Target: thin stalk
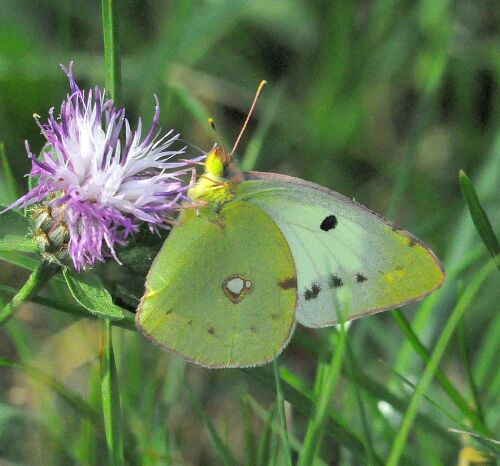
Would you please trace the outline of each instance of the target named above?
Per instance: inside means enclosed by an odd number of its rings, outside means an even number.
[[[189,385],[186,385],[187,390],[194,408],[207,429],[212,443],[223,465],[228,466],[234,466],[238,464],[228,447],[219,434],[210,417],[204,409],[195,395],[192,389]]]
[[[466,416],[470,419],[475,429],[486,436],[492,436],[492,434],[486,426],[483,420],[474,409],[470,406],[468,402],[449,380],[443,371],[437,366],[435,375],[435,379],[453,402],[462,412]],[[428,351],[420,341],[407,320],[399,309],[390,313],[403,332],[406,338],[412,345],[415,350],[425,363],[429,363],[431,357]]]
[[[123,438],[119,389],[112,341],[112,325],[110,319],[103,319],[101,331],[101,389],[103,413],[109,463],[113,466],[124,465]],[[121,72],[118,17],[119,0],[102,0],[102,13],[104,48],[105,73],[106,87],[115,105],[119,106],[121,85]]]
[[[69,304],[65,302],[41,296],[30,296],[29,301],[59,312],[67,313],[82,318],[93,320],[98,320],[98,315],[91,313],[86,309],[77,305]],[[126,312],[123,319],[114,321],[113,325],[123,328],[127,330],[136,331],[134,315],[130,312]],[[0,284],[0,292],[8,294],[15,295],[17,291],[16,289],[6,285]]]
[[[119,466],[124,464],[123,441],[119,392],[113,348],[112,343],[112,325],[110,319],[101,319],[101,349],[100,353],[101,371],[101,385],[102,405],[106,439],[108,451],[108,463],[112,466]]]
[[[412,397],[409,404],[393,444],[386,463],[387,466],[397,466],[406,447],[409,433],[418,412],[418,408],[423,397],[433,378],[439,363],[444,353],[456,327],[467,309],[470,305],[478,292],[481,286],[494,269],[496,264],[490,260],[476,275],[459,300],[445,326],[437,342],[434,350]]]
[[[48,281],[57,271],[59,267],[49,263],[42,261],[33,271],[25,283],[8,304],[4,306],[0,312],[0,326],[4,325],[14,314],[20,305],[30,298],[41,288],[45,285]]]
[[[284,402],[284,398],[282,390],[279,369],[279,365],[278,358],[275,358],[273,362],[274,374],[276,387],[277,399],[277,403],[278,411],[281,423],[281,436],[285,451],[286,461],[288,466],[292,466],[292,462],[291,451],[288,434],[286,419]]]
[[[348,339],[346,342],[347,356],[346,360],[348,373],[350,378],[353,382],[352,385],[358,408],[363,431],[366,455],[366,464],[371,466],[375,464],[373,441],[364,403],[357,379],[358,369],[357,371],[355,357]]]
[[[335,388],[339,378],[345,351],[347,338],[347,329],[342,325],[331,361],[325,371],[323,384],[317,400],[315,410],[308,423],[307,430],[298,462],[298,466],[307,466],[312,464],[317,451],[323,437],[325,425],[329,417],[329,407],[333,394]]]
[[[114,102],[115,106],[118,106],[121,96],[121,67],[119,37],[119,21],[118,10],[119,0],[102,0],[102,13],[103,27],[104,45],[105,67],[105,73],[106,87]]]
[[[459,327],[459,343],[462,360],[466,371],[470,389],[472,395],[474,406],[474,412],[477,413],[478,418],[485,424],[485,416],[480,401],[480,393],[473,374],[469,347],[467,341],[465,320],[462,318]]]

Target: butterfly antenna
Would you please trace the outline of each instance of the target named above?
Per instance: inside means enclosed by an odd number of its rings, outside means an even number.
[[[246,119],[230,153],[230,157],[233,155],[237,147],[248,124],[255,107],[256,104],[261,92],[265,84],[268,82],[264,80],[263,79],[259,85],[254,98]]]
[[[213,118],[209,117],[208,119],[208,123],[214,132],[216,136],[217,147],[218,145],[226,155],[227,153],[224,143],[223,142],[221,134],[218,131],[215,125],[215,122]]]

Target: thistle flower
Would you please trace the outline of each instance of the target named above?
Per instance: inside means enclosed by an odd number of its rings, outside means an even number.
[[[116,108],[97,86],[94,90],[82,91],[75,82],[71,63],[68,69],[62,67],[69,79],[70,92],[61,105],[60,116],[55,117],[53,107],[49,112],[48,121],[41,124],[39,116],[34,116],[47,142],[38,158],[31,151],[26,141],[26,148],[32,163],[31,177],[38,177],[38,184],[11,207],[25,207],[37,203],[32,213],[35,223],[35,236],[43,252],[50,252],[57,261],[68,252],[77,271],[109,257],[117,259],[115,245],[126,245],[131,234],[137,232],[142,224],[146,224],[153,233],[169,226],[169,219],[187,198],[187,190],[193,185],[195,178],[193,163],[202,158],[186,161],[171,161],[172,157],[184,153],[185,148],[175,149],[171,148],[180,138],[172,129],[161,137],[158,127],[160,109],[157,98],[152,127],[141,141],[142,125],[140,118],[134,132],[125,116],[125,109]],[[186,185],[181,179],[186,175],[191,179]]]

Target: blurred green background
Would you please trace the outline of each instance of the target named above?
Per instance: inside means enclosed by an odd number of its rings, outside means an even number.
[[[237,135],[259,81],[268,81],[238,154],[242,167],[296,175],[337,190],[396,221],[427,242],[453,272],[442,293],[427,306],[403,310],[423,342],[431,349],[459,295],[487,254],[471,222],[458,183],[458,171],[463,168],[472,179],[496,232],[500,231],[499,7],[494,0],[436,0],[312,1],[226,0],[197,1],[121,0],[120,13],[122,50],[123,103],[132,122],[140,115],[150,124],[157,93],[161,106],[161,127],[178,129],[186,142],[209,150],[215,138],[205,120],[212,115],[228,147]],[[246,371],[232,370],[210,371],[192,366],[158,350],[136,333],[118,329],[116,338],[129,464],[217,465],[223,462],[202,414],[207,415],[238,462],[249,465],[258,464],[257,452],[268,439],[270,452],[263,464],[284,464],[277,434],[266,434],[266,411],[271,411],[276,394]],[[80,87],[104,86],[101,14],[99,1],[53,0],[37,1],[7,0],[0,1],[0,136],[21,194],[27,191],[25,175],[30,169],[23,141],[28,140],[36,153],[44,142],[31,115],[46,116],[51,106],[57,109],[69,90],[67,80],[59,65],[74,61],[74,74]],[[90,421],[46,385],[12,368],[0,368],[0,464],[106,464],[101,421]],[[97,325],[28,302],[0,333],[0,356],[42,369],[99,411]],[[416,384],[424,367],[388,313],[355,322],[348,333],[359,373],[368,378],[368,387],[379,383],[405,403],[413,391],[395,378],[389,365]],[[464,328],[469,347],[468,354],[489,428],[498,432],[500,379],[498,373],[499,289],[497,272],[486,285],[467,313]],[[462,438],[446,430],[454,424],[430,403],[423,403],[420,413],[435,424],[415,423],[403,464],[457,464]],[[306,388],[313,383],[316,363],[329,355],[330,330],[308,331],[301,329],[281,360]],[[361,384],[374,447],[382,459],[388,452],[402,416],[390,401]],[[334,404],[338,419],[360,436],[363,426],[357,408],[355,382],[344,376],[337,387]],[[452,339],[441,366],[460,393],[471,397],[458,337]],[[342,437],[327,436],[320,454],[326,464],[365,464],[364,455],[348,447]],[[22,269],[4,262],[0,271],[0,282],[19,288],[27,274]],[[290,429],[295,437],[302,440],[306,419],[289,406]],[[427,395],[460,418],[441,389],[433,384]],[[9,204],[13,199],[5,181],[5,165],[0,173],[0,204]],[[55,282],[52,293],[66,293]]]

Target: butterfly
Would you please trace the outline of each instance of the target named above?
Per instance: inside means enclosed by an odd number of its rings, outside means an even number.
[[[413,235],[351,199],[319,185],[294,177],[271,173],[239,171],[231,159],[239,140],[239,136],[230,154],[217,144],[207,155],[204,172],[189,193],[190,198],[201,203],[201,207],[184,209],[153,263],[146,280],[146,290],[136,315],[136,324],[143,334],[163,349],[169,350],[189,361],[210,368],[247,367],[265,364],[277,357],[290,341],[297,323],[313,328],[326,327],[398,307],[421,299],[441,287],[445,276],[443,266],[430,249]]]

